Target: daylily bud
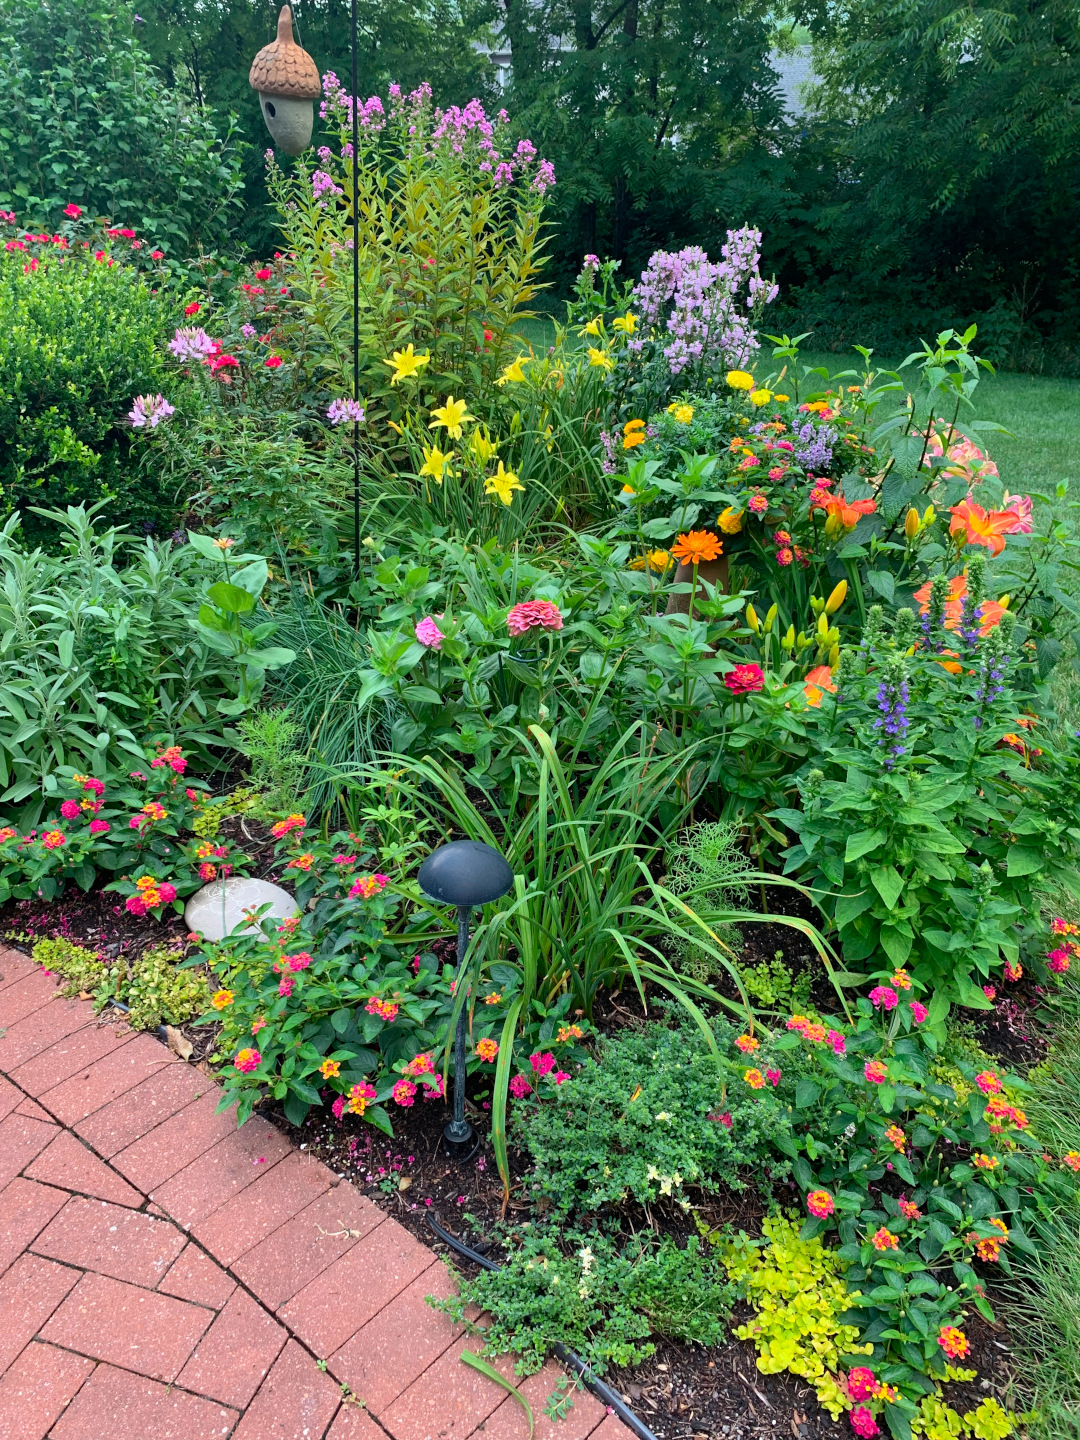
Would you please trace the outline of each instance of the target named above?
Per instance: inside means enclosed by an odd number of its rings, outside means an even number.
[[[831,669],[835,669],[839,662],[840,652],[840,648],[838,643],[834,643],[828,654],[828,663]]]
[[[781,646],[785,651],[790,651],[795,643],[795,633],[794,626],[790,625],[787,631],[781,640]]]
[[[774,603],[767,612],[764,629],[766,633],[770,633],[775,622],[778,611],[778,605]]]
[[[998,603],[1003,609],[1008,609],[1010,603],[1011,597],[1008,593],[1000,597]]]
[[[846,579],[839,582],[834,588],[826,602],[825,609],[826,613],[830,615],[834,614],[844,602],[848,588],[848,583]]]
[[[811,595],[810,602],[812,613],[816,616],[820,613],[824,606],[824,600],[818,597]]]
[[[921,524],[923,529],[927,528],[936,519],[936,512],[932,504],[927,507],[922,517]]]
[[[752,604],[748,604],[745,611],[747,623],[754,633],[760,635],[761,631],[761,624]]]
[[[920,518],[917,510],[913,507],[908,510],[905,520],[904,531],[908,540],[912,540],[918,535],[920,527]]]
[[[817,627],[817,631],[820,637],[824,638],[827,634],[829,629],[829,624],[827,615],[823,613],[818,618]]]

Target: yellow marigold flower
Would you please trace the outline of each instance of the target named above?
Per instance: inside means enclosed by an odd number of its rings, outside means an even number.
[[[496,382],[500,387],[508,382],[517,383],[525,382],[526,377],[522,367],[532,357],[524,354],[517,356],[513,362],[503,370]]]
[[[764,388],[753,390],[750,394],[750,400],[756,407],[760,407],[768,403],[773,397],[772,392]]]
[[[496,474],[487,478],[484,485],[485,494],[497,496],[503,505],[508,506],[512,503],[514,491],[524,491],[525,487],[520,482],[517,475],[511,471],[506,471],[500,459]]]
[[[741,370],[731,370],[726,377],[726,381],[729,387],[740,390],[753,390],[755,385],[754,377],[748,372]]]
[[[211,999],[211,1005],[216,1011],[221,1011],[227,1008],[233,1003],[234,997],[234,992],[226,988],[222,988],[215,992]]]
[[[460,439],[462,434],[462,424],[476,420],[467,410],[467,402],[463,400],[455,400],[451,394],[444,405],[434,409],[430,412],[433,418],[428,428],[435,429],[442,425],[447,429],[449,437],[453,439]]]
[[[615,318],[613,322],[613,328],[629,336],[635,333],[637,325],[637,318],[628,310],[625,316]]]
[[[727,507],[718,515],[717,524],[722,533],[732,535],[740,533],[743,527],[744,511],[736,510],[732,507]]]
[[[694,411],[693,407],[688,404],[673,403],[667,407],[667,413],[671,414],[678,423],[688,425],[692,422]]]
[[[436,447],[427,448],[423,449],[424,463],[418,472],[420,476],[430,476],[438,484],[442,484],[444,478],[447,473],[451,474],[450,465],[454,458],[453,452],[442,452]]]
[[[671,558],[669,552],[661,549],[649,551],[645,556],[639,556],[630,561],[628,568],[637,571],[643,571],[646,567],[646,563],[652,569],[658,572],[663,572],[668,568]]]
[[[606,370],[610,370],[614,368],[614,362],[606,351],[593,347],[588,347],[588,354],[590,367],[599,368]]]
[[[428,364],[431,358],[427,351],[416,355],[411,341],[403,351],[393,351],[391,359],[382,361],[394,370],[391,380],[392,386],[403,379],[416,378],[419,374],[422,367]]]

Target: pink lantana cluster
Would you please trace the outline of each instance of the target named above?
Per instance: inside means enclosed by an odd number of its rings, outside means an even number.
[[[350,888],[348,892],[349,898],[370,899],[379,894],[389,882],[389,877],[381,873],[377,873],[372,875],[359,877]]]

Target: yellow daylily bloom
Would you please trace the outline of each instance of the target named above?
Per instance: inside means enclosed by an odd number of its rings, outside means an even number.
[[[467,402],[463,400],[455,400],[451,394],[444,405],[433,409],[430,413],[433,418],[428,427],[434,429],[444,425],[447,430],[451,439],[460,439],[462,434],[462,424],[476,420],[467,410]]]
[[[595,317],[584,326],[578,333],[583,336],[600,337],[603,332],[603,324],[602,317]]]
[[[613,322],[613,328],[629,336],[635,333],[637,325],[637,317],[628,310],[625,316],[615,318]]]
[[[601,368],[606,370],[610,370],[614,368],[614,363],[610,356],[606,351],[593,347],[589,347],[588,352],[590,367]]]
[[[512,503],[514,491],[524,491],[524,487],[514,472],[505,470],[503,463],[500,459],[497,471],[494,475],[488,477],[484,486],[485,494],[497,496],[501,503],[508,506]]]
[[[491,439],[487,427],[480,424],[472,433],[469,442],[469,449],[480,464],[486,466],[497,453],[499,441]]]
[[[517,356],[513,362],[503,370],[496,383],[501,386],[509,382],[518,383],[524,382],[526,377],[521,366],[532,357],[522,354]]]
[[[750,394],[750,401],[757,407],[767,404],[773,397],[772,392],[764,388],[753,390]]]
[[[436,483],[441,484],[446,473],[451,473],[450,466],[454,458],[453,452],[442,452],[436,447],[424,448],[424,464],[418,472],[421,476],[427,475],[434,479]]]
[[[754,377],[748,372],[740,370],[733,370],[726,375],[726,383],[732,388],[743,390],[752,390],[755,385]]]
[[[422,367],[428,364],[431,358],[427,351],[416,355],[411,341],[403,351],[393,351],[391,359],[381,362],[394,369],[394,373],[391,377],[391,385],[395,384],[404,379],[417,377]]]
[[[671,414],[678,423],[686,425],[691,424],[694,414],[694,410],[692,406],[688,404],[682,404],[674,402],[667,407],[667,413]]]

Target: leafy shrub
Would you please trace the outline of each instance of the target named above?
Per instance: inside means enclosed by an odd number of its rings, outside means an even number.
[[[15,809],[23,827],[34,827],[48,806],[61,799],[62,782],[78,770],[114,784],[147,759],[144,739],[161,740],[163,748],[182,740],[207,764],[224,742],[224,716],[240,715],[258,695],[266,668],[291,660],[293,652],[262,645],[275,628],[269,619],[249,628],[243,621],[254,609],[268,577],[266,563],[252,554],[231,562],[208,538],[193,535],[189,544],[135,542],[115,528],[100,531],[82,507],[47,514],[60,536],[60,555],[52,556],[18,541],[14,516],[0,533],[0,804]]]
[[[683,1250],[668,1236],[657,1241],[641,1236],[623,1242],[598,1230],[569,1229],[558,1234],[522,1232],[500,1271],[482,1271],[476,1279],[460,1278],[458,1295],[448,1300],[428,1301],[460,1323],[468,1306],[474,1303],[493,1317],[484,1333],[486,1354],[517,1354],[516,1371],[520,1376],[538,1371],[556,1343],[569,1347],[600,1374],[609,1365],[637,1365],[656,1351],[650,1336],[703,1345],[718,1344],[724,1337],[724,1321],[731,1308],[733,1294],[712,1254],[692,1236]]]
[[[789,1011],[805,1010],[808,1004],[813,972],[807,969],[795,976],[783,960],[783,952],[777,951],[772,961],[764,961],[755,966],[738,965],[738,972],[747,994],[762,1006],[769,1010],[785,1009]]]
[[[166,331],[171,303],[162,292],[155,293],[135,265],[114,262],[107,250],[84,251],[77,245],[68,251],[50,247],[39,258],[28,249],[0,250],[0,478],[6,511],[22,507],[24,530],[37,538],[52,529],[25,507],[105,503],[110,515],[159,524],[172,508],[172,498],[160,490],[153,475],[139,478],[129,458],[132,429],[127,417],[135,396],[162,390],[164,367],[158,347]]]
[[[108,215],[182,251],[194,240],[223,240],[241,181],[231,116],[222,137],[211,111],[188,105],[180,93],[167,89],[133,36],[134,7],[126,0],[104,11],[77,0],[5,0],[0,10],[5,43],[0,59],[0,84],[15,121],[5,138],[0,176],[0,208],[16,210],[29,226],[54,229],[62,207],[74,201],[94,215]]]
[[[653,1024],[638,1032],[625,1030],[599,1043],[597,1058],[560,1086],[552,1103],[514,1106],[511,1134],[529,1153],[535,1166],[530,1187],[560,1215],[632,1199],[642,1205],[669,1196],[688,1209],[687,1189],[746,1188],[747,1180],[742,1172],[787,1124],[786,1110],[769,1096],[764,1102],[747,1092],[725,1095],[724,1077],[699,1030],[691,1025]],[[717,1044],[727,1046],[736,1032],[720,1021],[712,1027]]]
[[[987,1008],[981,986],[1007,964],[1012,974],[1021,959],[1042,966],[1037,947],[1044,937],[1037,886],[1052,886],[1072,877],[1080,851],[1080,836],[1071,820],[1080,801],[1080,750],[1073,735],[1054,747],[1034,714],[1021,712],[1039,698],[1029,655],[1016,649],[1011,614],[998,606],[985,613],[986,634],[972,618],[953,620],[956,629],[942,629],[943,592],[935,588],[927,602],[923,646],[910,653],[917,630],[912,612],[900,610],[893,634],[886,634],[879,610],[871,614],[859,660],[845,669],[839,697],[823,701],[817,733],[817,768],[803,776],[803,808],[772,812],[799,840],[786,853],[786,868],[820,884],[851,970],[907,965],[919,985],[965,1005]],[[968,566],[965,617],[983,608],[983,569],[974,559]]]

